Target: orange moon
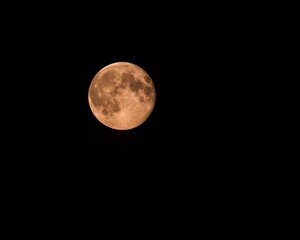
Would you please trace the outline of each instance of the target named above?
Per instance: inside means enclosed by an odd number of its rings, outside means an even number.
[[[88,92],[88,99],[90,108],[95,117],[104,125],[110,128],[118,130],[127,130],[135,128],[139,126],[145,122],[151,114],[154,108],[156,100],[156,93],[154,84],[148,73],[140,67],[132,63],[126,62],[118,62],[107,65],[103,68],[95,75],[90,84]]]

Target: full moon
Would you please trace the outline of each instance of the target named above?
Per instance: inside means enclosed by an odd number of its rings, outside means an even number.
[[[156,91],[152,80],[148,73],[142,68],[132,63],[126,62],[117,62],[108,65],[101,69],[93,78],[89,87],[88,94],[88,100],[91,111],[98,120],[107,127],[118,130],[128,130],[138,127],[146,121],[153,111],[156,99]]]

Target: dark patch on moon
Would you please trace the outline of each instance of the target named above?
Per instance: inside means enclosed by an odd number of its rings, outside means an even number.
[[[115,96],[121,94],[121,92],[120,94],[121,88],[118,84],[111,93],[111,94],[114,98]]]
[[[145,95],[149,97],[151,99],[152,94],[153,96],[154,90],[154,89],[150,87],[146,86],[144,89],[144,91]]]
[[[145,102],[145,100],[143,96],[140,96],[139,98],[140,102]]]
[[[138,79],[139,80],[135,79],[129,84],[130,89],[134,92],[137,92],[141,89],[143,89],[143,85],[141,81]]]
[[[121,82],[121,84],[119,85],[126,87],[127,85],[128,84],[132,82],[133,80],[134,82],[134,76],[132,74],[125,72],[126,73],[122,73]]]
[[[102,108],[102,113],[107,116],[108,115],[112,116],[113,114],[121,111],[119,102],[116,100],[115,96],[120,93],[118,91],[119,89],[115,87],[115,83],[116,73],[113,69],[111,69],[106,72],[102,74],[101,78],[99,80],[98,84],[93,84],[95,85],[90,88],[90,95],[91,101],[94,106],[98,108]],[[106,93],[103,89],[107,88],[112,90],[108,93]],[[100,92],[101,94],[98,93]]]
[[[111,116],[113,116],[115,112],[116,113],[120,111],[121,111],[119,103],[115,98],[111,98],[110,96],[105,96],[104,98],[103,96],[101,103],[102,101],[102,105],[101,105],[106,112]]]
[[[152,82],[151,81],[151,79],[147,74],[144,78],[144,80],[148,83]]]
[[[134,77],[131,73],[126,72],[122,74],[121,83],[116,87],[125,88],[129,85],[130,90],[136,93],[138,93],[139,90],[143,90],[144,86],[144,85],[140,79]]]
[[[114,97],[113,102],[110,106],[111,111],[114,113],[120,112],[121,111],[120,106],[118,101],[117,101]]]
[[[144,84],[141,79],[137,78],[134,78],[133,74],[126,72],[122,74],[121,83],[116,87],[122,88],[126,88],[128,84],[130,90],[134,92],[139,98],[139,99],[142,103],[147,99],[149,101],[151,100],[153,95],[154,95],[154,91],[153,87],[150,87]],[[151,83],[152,81],[150,77],[151,76],[145,75],[144,78],[147,83]],[[140,90],[142,90],[146,96],[146,98],[145,97],[141,97],[139,93]]]
[[[92,105],[99,106],[101,105],[101,100],[98,95],[98,90],[94,87],[93,86],[90,90],[90,94],[91,102],[94,104]]]
[[[100,105],[103,109],[102,112],[104,115],[108,115],[112,116],[116,113],[120,112],[121,111],[119,103],[115,98],[110,98],[106,96],[101,99],[102,104]]]
[[[108,95],[102,95],[100,96],[98,95],[96,90],[91,90],[91,94],[90,95],[92,104],[96,107],[101,107],[102,109],[103,107],[102,112],[104,115],[108,115],[108,114],[112,116],[113,114],[121,111],[120,105],[118,101],[114,98]]]
[[[106,116],[110,113],[106,110],[108,109],[103,109],[102,111],[103,115],[107,115]]]
[[[100,106],[99,104],[99,106],[104,108],[108,108],[108,107],[110,103],[110,99],[106,96],[103,96],[99,97]]]
[[[114,85],[114,80],[116,76],[116,72],[113,70],[107,70],[109,71],[105,72],[102,74],[100,83],[102,87],[110,87]],[[101,87],[100,89],[102,89]]]

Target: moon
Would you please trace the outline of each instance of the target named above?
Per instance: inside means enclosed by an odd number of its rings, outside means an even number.
[[[135,128],[139,126],[145,122],[151,114],[154,108],[156,100],[156,92],[154,84],[150,76],[144,69],[137,65],[129,62],[115,62],[104,67],[95,75],[90,84],[88,92],[88,100],[90,108],[93,114],[101,123],[110,128],[118,130],[127,130]]]

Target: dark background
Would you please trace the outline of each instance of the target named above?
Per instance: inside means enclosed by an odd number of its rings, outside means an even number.
[[[247,239],[299,236],[299,202],[296,198],[299,181],[297,163],[299,159],[299,88],[295,87],[299,75],[299,56],[296,50],[299,41],[295,7],[284,3],[267,5],[240,5],[217,2],[207,4],[187,1],[148,1],[99,1],[93,5],[74,3],[68,6],[48,5],[20,6],[7,21],[10,33],[4,52],[13,67],[10,74],[15,93],[18,108],[12,120],[16,134],[21,133],[20,148],[14,147],[12,153],[17,156],[9,161],[9,175],[3,189],[8,199],[6,228],[12,237],[18,234],[43,238],[50,236],[82,237],[92,239]],[[153,79],[157,94],[156,106],[150,118],[141,126],[131,131],[114,131],[99,123],[90,111],[87,99],[88,87],[93,77],[103,66],[118,61],[133,62],[145,69]],[[13,145],[17,142],[15,133],[11,133],[7,141]]]

